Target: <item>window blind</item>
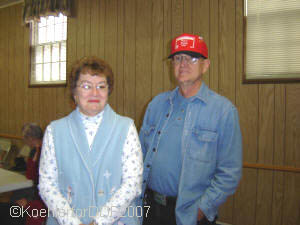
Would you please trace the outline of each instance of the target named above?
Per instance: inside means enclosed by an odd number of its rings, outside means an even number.
[[[246,23],[245,62],[245,71],[246,79],[293,78],[300,76],[300,0],[245,0],[244,11],[245,9]]]

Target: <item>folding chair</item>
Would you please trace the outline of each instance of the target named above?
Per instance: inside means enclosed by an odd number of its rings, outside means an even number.
[[[23,145],[18,154],[19,157],[24,157],[26,159],[29,157],[31,149],[30,148],[28,145]]]
[[[6,163],[7,159],[8,156],[11,149],[11,140],[6,138],[0,137],[0,155],[2,156],[0,160],[1,163]]]

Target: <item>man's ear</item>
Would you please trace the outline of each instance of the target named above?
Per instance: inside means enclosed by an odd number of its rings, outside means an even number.
[[[203,67],[202,74],[206,73],[209,68],[210,64],[210,60],[209,59],[205,59],[203,62],[204,66]]]

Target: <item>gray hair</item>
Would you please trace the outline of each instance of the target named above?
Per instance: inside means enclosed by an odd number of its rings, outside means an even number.
[[[43,132],[39,125],[35,123],[26,123],[22,128],[22,134],[24,137],[25,138],[32,138],[42,140],[43,138]]]

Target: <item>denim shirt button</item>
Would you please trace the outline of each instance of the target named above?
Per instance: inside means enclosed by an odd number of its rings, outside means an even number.
[[[156,152],[156,148],[153,148],[153,152]]]
[[[169,113],[165,115],[167,116],[165,117],[169,117]]]
[[[159,136],[161,132],[159,130],[158,132]]]
[[[148,165],[145,167],[150,168],[150,164],[146,164]]]

